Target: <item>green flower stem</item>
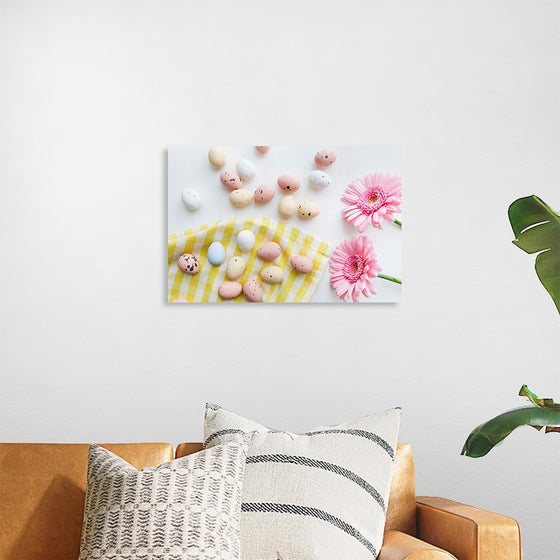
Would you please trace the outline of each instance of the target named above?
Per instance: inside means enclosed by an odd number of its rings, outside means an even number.
[[[402,285],[402,280],[395,277],[382,274],[378,274],[378,277],[395,283]]]
[[[396,219],[395,218],[394,222],[396,225],[402,228],[402,222],[400,220]]]

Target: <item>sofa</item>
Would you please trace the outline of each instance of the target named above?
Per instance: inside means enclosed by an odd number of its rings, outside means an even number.
[[[74,560],[78,559],[87,473],[88,444],[0,443],[0,560]],[[442,498],[416,496],[413,455],[409,444],[398,443],[389,501],[384,541],[378,560],[518,560],[522,558],[519,526],[513,519]],[[181,443],[175,450],[170,443],[128,443],[102,445],[139,469],[163,463],[202,450],[202,443]]]

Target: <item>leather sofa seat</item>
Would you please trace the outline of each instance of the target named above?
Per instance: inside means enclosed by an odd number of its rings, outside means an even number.
[[[88,444],[0,443],[0,560],[77,560],[79,552],[87,473]],[[410,445],[399,443],[395,457],[395,464],[388,506],[384,543],[378,560],[518,560],[522,559],[519,527],[513,519],[440,498],[417,497],[415,493],[414,461]],[[102,444],[138,469],[159,464],[172,460],[174,456],[172,445],[165,443]],[[176,448],[175,456],[180,457],[202,450],[201,443],[182,443]]]

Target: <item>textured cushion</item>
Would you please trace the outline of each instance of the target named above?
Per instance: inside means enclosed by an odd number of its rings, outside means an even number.
[[[205,423],[205,448],[220,444],[243,433],[256,432],[251,440],[245,474],[241,520],[242,560],[322,560],[334,558],[369,560],[376,558],[381,546],[401,411],[397,408],[334,426],[321,427],[304,434],[295,434],[271,429],[214,405],[207,405]]]
[[[99,446],[91,445],[89,453],[86,500],[79,560],[107,559],[162,560],[193,560],[220,559],[235,560],[239,558],[239,525],[242,481],[247,450],[246,442],[234,441],[208,450],[154,467],[138,470],[118,456]]]

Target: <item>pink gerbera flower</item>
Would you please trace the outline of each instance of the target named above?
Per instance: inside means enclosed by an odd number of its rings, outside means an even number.
[[[353,302],[358,302],[360,293],[367,297],[376,293],[370,280],[376,277],[381,270],[377,262],[372,243],[367,237],[363,236],[345,241],[336,248],[330,261],[329,268],[331,275],[331,286],[335,289],[337,294],[345,302],[352,296]]]
[[[380,229],[382,220],[395,221],[394,213],[400,213],[401,207],[401,177],[397,175],[380,173],[372,173],[361,179],[355,179],[347,188],[341,200],[349,206],[342,211],[346,220],[357,228],[360,233],[364,232],[369,222],[374,227]]]

